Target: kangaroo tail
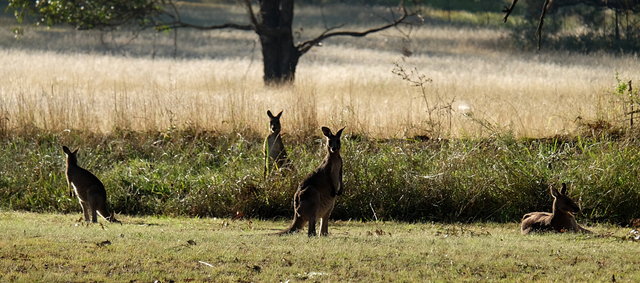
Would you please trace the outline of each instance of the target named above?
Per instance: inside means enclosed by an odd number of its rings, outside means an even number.
[[[118,223],[122,224],[123,223],[115,218],[115,214],[107,208],[105,208],[98,211],[106,220],[112,223]]]
[[[107,218],[106,218],[109,222],[116,223],[118,223],[122,225],[122,222],[116,219],[114,214],[113,213]]]
[[[305,223],[305,221],[300,217],[299,217],[297,213],[294,213],[294,217],[292,222],[290,226],[284,230],[278,233],[278,235],[282,235],[289,234],[293,233],[303,228]]]

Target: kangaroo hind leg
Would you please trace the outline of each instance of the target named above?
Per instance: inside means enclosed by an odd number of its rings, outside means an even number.
[[[321,224],[321,230],[320,235],[323,236],[328,236],[328,224],[331,211],[329,211],[322,217]]]
[[[316,236],[316,222],[317,220],[314,214],[309,220],[308,235],[309,237]]]
[[[86,222],[90,222],[90,211],[91,209],[89,204],[85,202],[81,201],[80,200],[80,204],[83,211],[84,217],[84,221]]]

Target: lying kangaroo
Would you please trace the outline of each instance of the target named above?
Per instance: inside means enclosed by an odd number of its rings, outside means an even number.
[[[562,183],[562,188],[560,192],[556,189],[550,186],[550,192],[554,199],[552,213],[544,212],[533,212],[525,214],[521,221],[521,234],[527,234],[531,232],[543,232],[547,231],[564,232],[575,232],[590,233],[592,232],[578,225],[573,214],[581,211],[574,201],[567,196],[567,187],[565,183]]]
[[[340,129],[334,136],[328,127],[322,127],[323,134],[327,137],[327,154],[322,164],[300,184],[294,196],[294,215],[292,224],[279,234],[292,233],[303,228],[306,223],[309,222],[308,236],[316,236],[316,219],[321,218],[321,230],[320,234],[323,236],[328,236],[328,223],[329,217],[334,207],[337,196],[342,194],[343,190],[342,169],[342,160],[340,154],[341,143],[340,142],[340,137],[344,128]]]
[[[92,222],[97,223],[97,215],[98,213],[108,221],[113,222],[122,223],[116,219],[112,212],[109,212],[107,200],[106,191],[102,182],[94,175],[77,165],[77,154],[78,150],[71,152],[67,146],[62,146],[63,150],[66,155],[66,174],[68,185],[74,189],[69,193],[72,198],[74,190],[79,201],[84,213],[84,218],[86,222],[90,222],[90,212]]]
[[[271,166],[275,163],[277,169],[282,168],[290,165],[287,156],[280,132],[281,128],[280,118],[282,114],[282,111],[274,116],[268,109],[267,114],[270,119],[270,130],[271,132],[265,140],[264,144],[265,164],[265,174],[271,171]]]

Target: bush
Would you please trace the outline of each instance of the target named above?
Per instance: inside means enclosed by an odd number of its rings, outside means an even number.
[[[404,140],[371,140],[364,137],[352,138],[347,135],[343,141],[345,194],[338,199],[332,218],[343,219],[422,221],[518,221],[525,212],[551,210],[548,184],[570,183],[570,195],[581,205],[584,217],[594,221],[625,223],[640,216],[637,205],[640,201],[640,147],[635,140],[562,137],[532,140],[517,140],[507,136],[488,139],[424,141]],[[288,148],[294,169],[275,172],[269,176],[263,177],[262,138],[255,136],[217,136],[211,133],[174,132],[170,136],[162,133],[119,133],[109,136],[97,136],[75,133],[15,135],[1,140],[4,150],[0,154],[0,207],[5,209],[80,213],[80,207],[75,199],[70,198],[64,174],[64,156],[60,149],[61,143],[80,148],[79,163],[96,174],[105,184],[112,207],[118,213],[205,217],[229,217],[242,216],[264,218],[291,217],[293,195],[300,181],[320,163],[324,154],[320,138],[302,141],[289,141]]]

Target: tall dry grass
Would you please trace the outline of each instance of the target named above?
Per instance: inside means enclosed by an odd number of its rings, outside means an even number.
[[[453,136],[489,134],[493,131],[509,131],[518,136],[539,137],[573,132],[576,117],[591,119],[601,117],[612,119],[617,115],[607,95],[615,83],[615,73],[624,78],[640,79],[640,60],[637,56],[597,54],[521,53],[500,46],[506,45],[506,30],[487,27],[465,27],[457,25],[427,24],[411,30],[409,39],[397,31],[388,31],[363,39],[333,39],[302,57],[294,86],[269,89],[262,84],[259,43],[253,33],[233,31],[178,31],[178,59],[173,59],[173,34],[126,31],[104,33],[75,31],[57,27],[51,29],[24,27],[24,34],[17,40],[13,39],[11,20],[3,17],[0,35],[0,105],[4,129],[17,130],[32,126],[52,131],[75,129],[105,132],[121,129],[152,131],[173,127],[226,132],[266,132],[266,109],[284,110],[284,130],[290,134],[303,134],[314,130],[318,125],[347,126],[349,131],[377,137],[400,137],[427,134],[432,135],[427,119],[427,106],[420,91],[392,73],[395,62],[433,79],[424,89],[428,103],[445,107],[452,103],[452,111],[441,111],[438,119],[447,120],[445,134]],[[379,22],[380,8],[337,6],[323,9],[300,7],[296,28],[304,26],[300,39],[307,38],[322,31],[324,24],[341,23],[340,15],[353,14],[357,22]],[[198,8],[191,16],[205,21],[204,11],[234,19],[242,19],[242,10],[232,7],[211,5]],[[337,17],[320,17],[328,8],[339,12]],[[402,48],[409,48],[414,55],[405,59],[401,56]],[[365,26],[346,26],[357,30]]]

